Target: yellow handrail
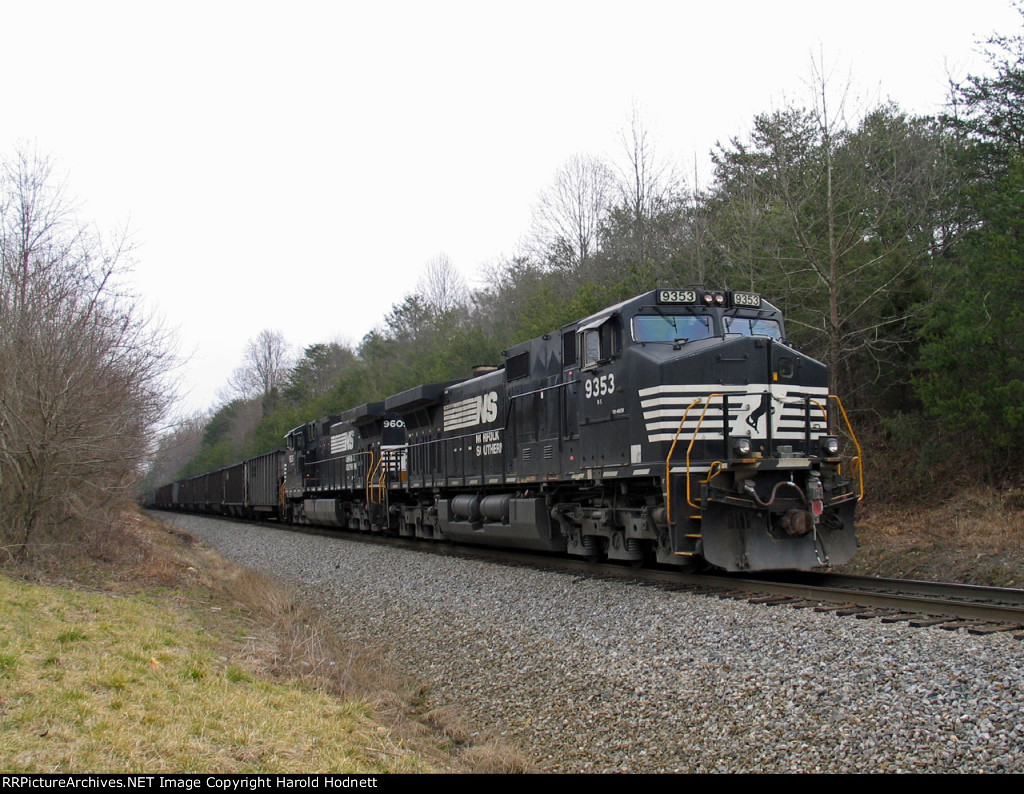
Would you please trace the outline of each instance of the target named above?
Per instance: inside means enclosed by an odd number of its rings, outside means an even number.
[[[698,420],[697,425],[691,437],[691,440],[687,450],[686,466],[687,488],[687,502],[690,507],[696,508],[700,508],[700,505],[693,502],[692,497],[692,491],[690,471],[690,458],[704,419],[714,397],[722,398],[723,402],[722,410],[724,414],[726,409],[724,399],[726,395],[723,393],[714,393],[707,396],[707,402]],[[721,461],[714,461],[712,467],[716,462],[721,466]],[[728,437],[724,441],[728,444]]]
[[[370,460],[366,476],[366,500],[368,505],[374,503],[372,492],[374,479],[376,470],[380,463],[383,457],[376,459],[372,449],[369,450]]]
[[[392,455],[391,451],[382,451],[381,459],[383,464],[379,467],[380,473],[377,480],[378,495],[380,503],[383,503],[386,490],[386,484],[388,472],[388,467],[392,459]]]
[[[862,449],[854,432],[850,421],[841,400],[838,395],[830,394],[828,399],[833,399],[838,406],[846,424],[848,433],[856,448],[857,452],[857,456],[852,458],[850,462],[852,467],[856,467],[858,482],[858,495],[857,502],[862,501],[864,497],[864,481]]]
[[[698,397],[687,407],[681,419],[666,459],[665,467],[666,501],[666,519],[668,524],[672,525],[671,510],[671,484],[670,471],[671,459],[679,437],[690,410],[701,402],[702,398]],[[687,471],[687,480],[689,480],[689,476]]]
[[[714,398],[723,399],[723,412],[725,408],[724,401],[726,393],[713,393],[704,397],[696,397],[685,410],[674,435],[665,463],[665,482],[666,486],[665,499],[667,524],[672,525],[671,460],[686,421],[691,410],[702,402],[705,404],[691,437],[687,450],[686,465],[686,495],[687,503],[690,507],[699,509],[700,505],[693,501],[690,471],[692,451],[704,420]],[[851,466],[856,468],[858,483],[858,502],[864,498],[864,482],[862,450],[841,400],[837,395],[829,394],[828,399],[835,400],[843,417],[848,433],[856,448],[858,454],[850,460]],[[720,469],[722,461],[713,461],[709,469],[709,477],[703,482],[708,482],[719,473],[716,468]],[[828,410],[815,399],[810,401],[818,406],[826,420],[827,428]]]

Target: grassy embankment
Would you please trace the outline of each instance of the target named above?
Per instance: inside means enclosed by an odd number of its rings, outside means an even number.
[[[190,538],[133,513],[124,527],[65,559],[42,561],[0,577],[4,617],[0,631],[0,770],[11,772],[309,772],[368,773],[451,771],[517,771],[527,767],[514,752],[495,740],[470,743],[456,721],[437,715],[415,715],[420,694],[415,684],[394,675],[371,657],[352,650],[282,588],[228,562]]]

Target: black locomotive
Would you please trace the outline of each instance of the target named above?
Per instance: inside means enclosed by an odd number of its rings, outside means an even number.
[[[296,428],[286,436],[286,449],[272,454],[279,488],[270,496],[266,487],[267,456],[159,489],[151,500],[155,506],[222,512],[263,511],[287,521],[436,539],[691,567],[702,562],[727,570],[809,569],[847,562],[855,552],[854,510],[863,490],[859,450],[838,399],[829,394],[826,367],[787,344],[781,312],[757,294],[688,288],[651,291],[504,352],[504,364],[463,381],[425,385]],[[856,454],[842,458],[836,424],[841,417]],[[255,501],[245,502],[250,469],[263,480],[252,488]],[[244,495],[229,499],[228,482]]]

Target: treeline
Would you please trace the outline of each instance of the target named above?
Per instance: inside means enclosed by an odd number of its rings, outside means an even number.
[[[248,381],[208,420],[196,420],[165,440],[153,475],[158,481],[202,471],[278,446],[286,431],[302,422],[383,397],[419,383],[466,377],[474,364],[500,362],[500,350],[655,286],[696,284],[761,292],[784,309],[792,341],[831,366],[834,387],[868,430],[874,447],[900,468],[900,482],[914,487],[946,466],[1000,482],[1018,475],[1010,459],[1024,437],[1024,48],[1019,34],[989,41],[990,70],[953,86],[947,115],[916,118],[890,101],[854,114],[819,77],[813,100],[754,117],[749,131],[715,147],[712,182],[704,188],[687,187],[674,163],[661,160],[637,115],[624,137],[626,157],[620,166],[583,154],[568,161],[539,198],[521,251],[489,273],[485,286],[469,291],[445,257],[432,261],[416,291],[404,297],[354,349],[338,344],[311,345],[270,379],[251,376],[260,369],[258,356],[248,355],[239,382]]]

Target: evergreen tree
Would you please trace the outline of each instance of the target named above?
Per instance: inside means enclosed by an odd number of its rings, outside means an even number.
[[[1024,442],[1024,198],[1024,159],[1015,158],[998,184],[976,199],[982,224],[967,235],[959,249],[959,258],[949,299],[936,311],[928,327],[917,384],[920,399],[961,447],[990,466],[1005,465]],[[963,444],[963,439],[973,439],[974,443]],[[999,476],[996,469],[989,469],[991,475]]]

